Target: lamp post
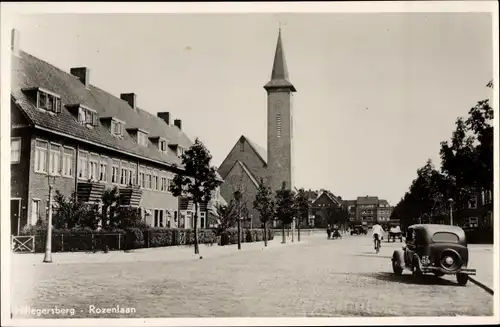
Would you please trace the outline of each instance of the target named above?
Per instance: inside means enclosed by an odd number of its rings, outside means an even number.
[[[238,250],[241,250],[241,207],[240,203],[241,197],[241,192],[239,191],[235,191],[234,193],[234,197],[237,203],[238,212],[237,223],[237,229],[238,237],[237,235],[238,245]]]
[[[46,246],[44,258],[43,262],[46,263],[52,263],[51,249],[52,233],[52,192],[53,186],[50,181],[50,176],[48,176],[49,195],[48,208],[47,229],[46,242]],[[53,179],[55,180],[55,176]]]
[[[453,225],[453,204],[454,200],[451,198],[449,198],[448,201],[450,205],[450,213],[449,211],[450,219],[450,225]]]

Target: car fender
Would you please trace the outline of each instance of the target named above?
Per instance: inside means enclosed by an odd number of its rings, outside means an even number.
[[[397,260],[400,262],[402,268],[403,266],[404,268],[405,264],[404,255],[402,250],[401,250],[398,249],[393,252],[392,259],[391,259],[393,262]]]

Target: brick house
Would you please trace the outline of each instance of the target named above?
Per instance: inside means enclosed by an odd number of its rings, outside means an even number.
[[[392,208],[389,204],[387,200],[381,199],[379,199],[377,209],[377,213],[376,218],[379,222],[381,224],[386,224],[389,222],[392,212]]]
[[[356,201],[356,220],[362,223],[366,223],[370,228],[373,224],[373,223],[377,218],[377,210],[379,203],[378,197],[374,196],[367,196],[363,197],[358,197]]]
[[[91,84],[90,68],[82,67],[73,68],[68,73],[19,49],[19,33],[14,30],[12,36],[11,149],[11,234],[17,234],[25,225],[33,225],[40,219],[46,219],[48,203],[49,178],[55,189],[69,196],[76,190],[79,200],[90,202],[98,201],[105,188],[118,187],[121,204],[138,208],[146,222],[152,226],[163,227],[193,227],[192,208],[180,208],[179,200],[167,190],[175,174],[183,174],[180,156],[193,143],[182,129],[182,120],[175,119],[172,125],[170,112],[159,112],[156,116],[139,108],[136,93],[122,93],[118,98]],[[207,225],[207,213],[214,207],[211,203],[200,208],[199,228]],[[220,192],[216,189],[214,201],[220,200]]]
[[[326,190],[322,190],[320,194],[315,201],[311,204],[311,210],[314,216],[315,226],[318,227],[327,227],[328,223],[328,219],[329,211],[333,208],[338,208],[343,206],[342,200],[340,199],[330,192]]]

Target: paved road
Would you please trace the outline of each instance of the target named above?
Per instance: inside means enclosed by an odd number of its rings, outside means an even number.
[[[414,278],[408,273],[396,278],[391,272],[390,256],[399,243],[384,243],[380,253],[375,255],[369,236],[347,236],[340,240],[328,240],[320,236],[310,236],[298,244],[281,245],[279,237],[271,242],[269,248],[263,249],[261,244],[243,244],[243,251],[218,247],[202,248],[203,261],[189,253],[192,249],[163,249],[143,250],[133,254],[64,254],[54,257],[54,261],[60,260],[60,264],[38,264],[40,256],[20,255],[12,266],[14,283],[13,310],[29,305],[35,309],[67,308],[75,309],[73,317],[147,317],[151,318],[166,317],[311,316],[416,316],[493,315],[493,297],[475,285],[470,283],[465,287],[458,286],[453,278]],[[122,308],[134,308],[135,312],[121,314],[89,312],[89,307],[110,308],[118,305]],[[48,312],[43,318],[69,317]],[[21,317],[19,310],[13,317]],[[74,260],[84,258],[78,263]]]

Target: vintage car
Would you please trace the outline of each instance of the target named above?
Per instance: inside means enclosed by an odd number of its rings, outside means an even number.
[[[402,250],[395,250],[392,257],[392,264],[394,275],[401,275],[405,268],[411,271],[416,276],[428,273],[433,273],[438,277],[448,274],[455,274],[459,285],[466,285],[468,280],[468,275],[476,275],[476,269],[468,269],[469,253],[465,234],[462,228],[456,226],[432,224],[419,224],[408,227],[406,235],[406,244]]]
[[[363,234],[365,235],[367,234],[367,230],[361,225],[354,225],[350,233],[352,235],[359,235]]]
[[[387,241],[390,242],[391,242],[391,238],[395,243],[396,238],[397,238],[402,242],[403,235],[399,226],[391,226],[389,229],[388,233],[388,237]]]

